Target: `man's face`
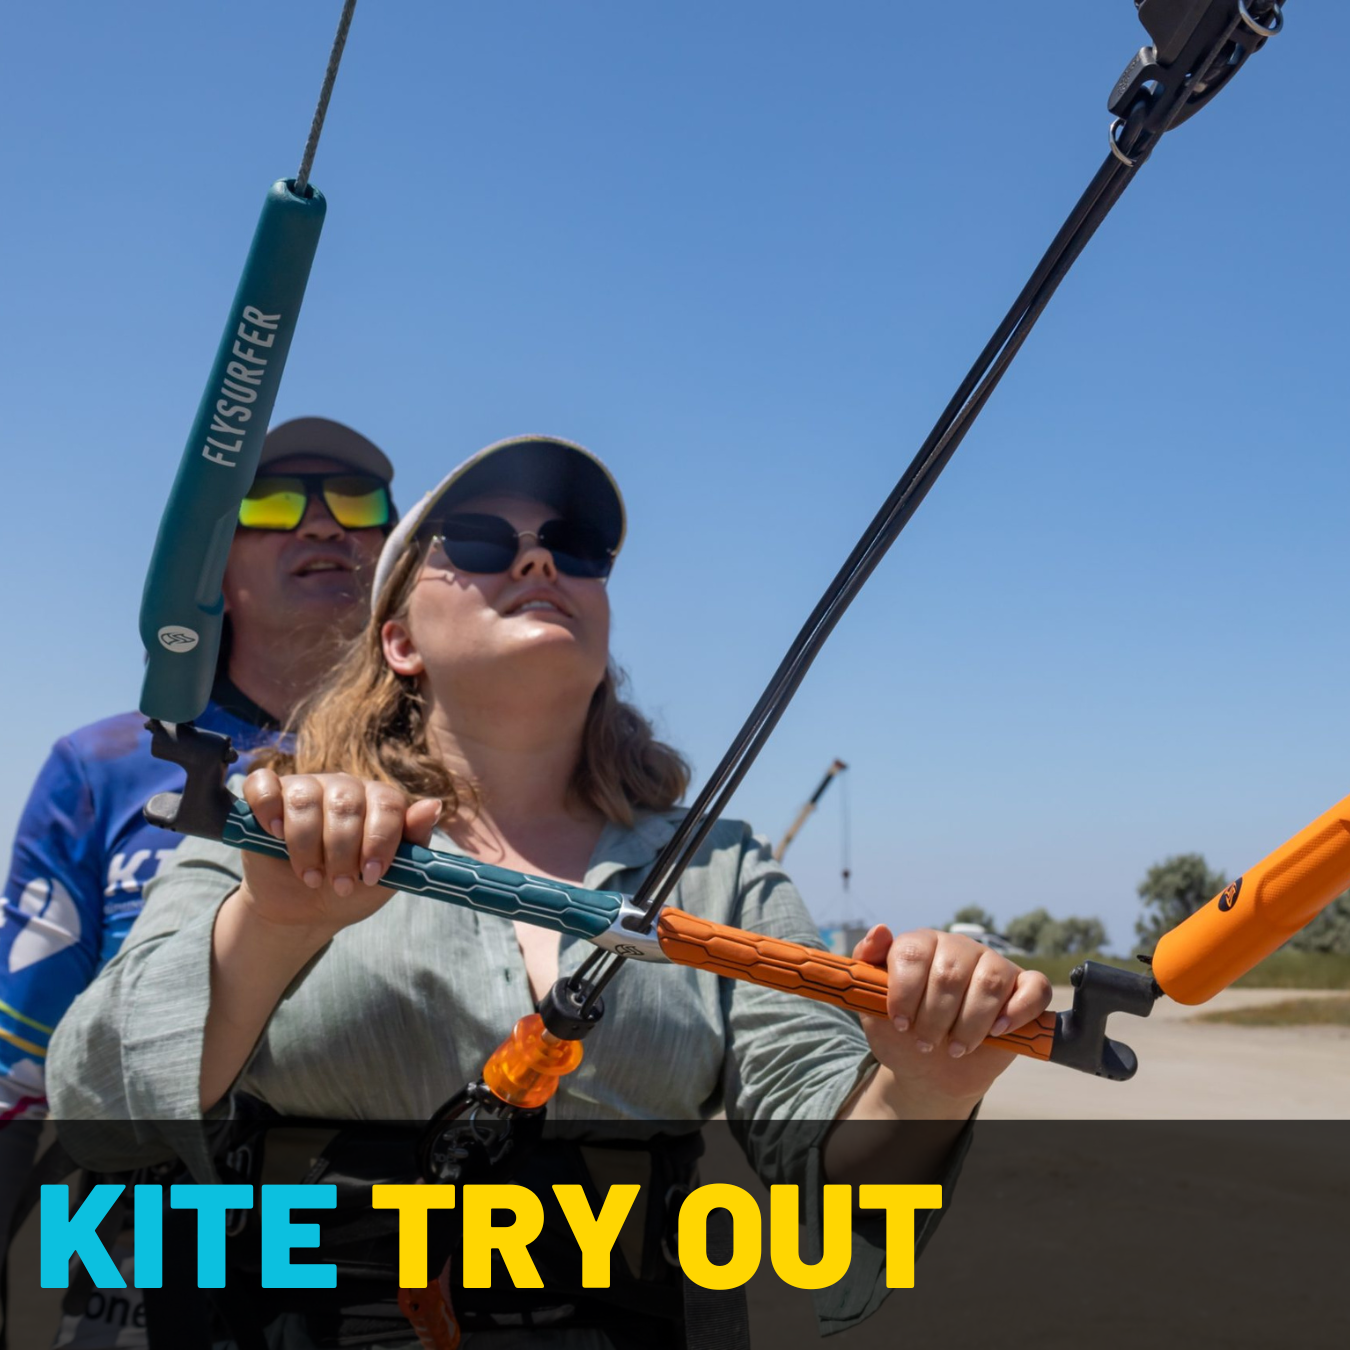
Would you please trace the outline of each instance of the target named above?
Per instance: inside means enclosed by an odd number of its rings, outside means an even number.
[[[225,602],[237,639],[259,630],[271,633],[328,628],[347,636],[356,633],[367,616],[371,578],[385,536],[379,528],[348,530],[338,524],[321,498],[310,498],[302,522],[292,531],[238,529],[232,544],[223,583]],[[305,455],[269,462],[266,473],[353,472],[349,465],[324,457]]]

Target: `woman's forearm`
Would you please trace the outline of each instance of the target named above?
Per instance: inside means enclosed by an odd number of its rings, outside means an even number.
[[[915,1085],[901,1083],[889,1069],[881,1064],[859,1086],[841,1110],[825,1142],[822,1158],[827,1178],[836,1183],[918,1184],[938,1180],[945,1172],[952,1147],[981,1098],[977,1096],[966,1099],[926,1093]]]
[[[332,928],[273,924],[258,916],[245,885],[241,887],[220,906],[213,931],[211,961],[211,996],[204,1034],[200,1084],[201,1110],[207,1111],[223,1097],[248,1060],[280,998],[298,974],[332,937]]]

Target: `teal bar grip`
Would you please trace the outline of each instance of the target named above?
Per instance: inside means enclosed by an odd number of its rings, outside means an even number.
[[[584,890],[553,880],[513,872],[460,855],[446,854],[404,841],[381,882],[405,892],[422,895],[562,933],[589,939],[600,937],[617,919],[625,898],[618,892]],[[245,802],[237,799],[229,810],[220,839],[231,846],[281,858],[289,856],[283,843],[264,831]]]
[[[140,632],[148,656],[139,709],[148,716],[170,724],[192,721],[206,708],[214,677],[223,621],[223,576],[240,506],[255,474],[327,208],[322,195],[312,188],[299,198],[285,180],[274,183],[267,195],[221,341],[160,525],[142,597]]]

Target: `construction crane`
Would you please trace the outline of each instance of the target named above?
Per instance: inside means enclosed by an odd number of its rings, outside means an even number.
[[[788,847],[818,804],[834,778],[848,767],[842,760],[835,759],[809,799],[802,807],[773,852],[775,860],[781,861]],[[845,889],[847,887],[849,870],[846,864],[843,872]]]

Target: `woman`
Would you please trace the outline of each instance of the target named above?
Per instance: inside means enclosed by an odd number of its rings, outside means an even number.
[[[632,894],[675,825],[688,771],[635,711],[618,700],[608,654],[609,609],[605,580],[626,532],[623,503],[607,469],[578,445],[532,436],[493,445],[450,474],[390,535],[376,572],[371,624],[296,726],[294,754],[270,753],[242,789],[259,822],[288,844],[289,862],[190,841],[162,872],[121,956],[61,1025],[50,1068],[57,1115],[187,1119],[226,1114],[243,1093],[290,1117],[421,1119],[480,1071],[486,1057],[559,974],[573,972],[591,950],[588,943],[389,890],[379,881],[401,839],[431,843],[515,870]],[[939,1179],[962,1123],[1012,1057],[979,1043],[1037,1017],[1049,1001],[1049,983],[966,938],[924,930],[897,937],[878,926],[854,954],[889,970],[888,1018],[856,1019],[830,1007],[680,967],[628,965],[609,990],[610,1015],[549,1109],[552,1117],[601,1123],[626,1120],[699,1121],[724,1108],[733,1123],[820,1120],[818,1161],[795,1154],[771,1131],[750,1136],[760,1173],[848,1181],[876,1161],[831,1121],[949,1121],[891,1158],[896,1181]],[[681,883],[674,904],[709,918],[818,946],[814,925],[788,879],[742,823],[722,821]]]

